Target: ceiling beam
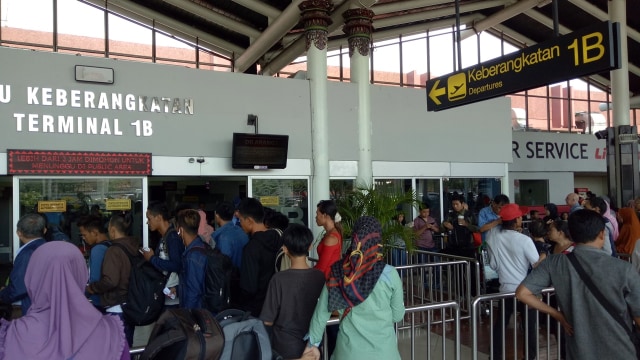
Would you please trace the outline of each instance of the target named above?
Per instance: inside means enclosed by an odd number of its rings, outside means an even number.
[[[599,8],[592,4],[586,1],[582,0],[567,0],[570,2],[601,20],[604,21],[610,20],[608,13],[599,9]],[[632,28],[627,25],[627,33],[628,37],[634,40],[640,44],[640,32],[639,32]]]
[[[283,38],[285,34],[295,26],[300,21],[300,10],[297,6],[304,0],[293,0],[290,4],[273,23],[268,26],[262,33],[234,62],[235,71],[240,72],[244,72],[266,53],[270,48]]]
[[[405,0],[403,1],[398,1],[383,3],[379,3],[370,8],[378,15],[413,10],[423,8],[440,5],[453,6],[453,1],[449,0]],[[500,6],[513,1],[511,0],[502,0]]]
[[[261,14],[265,16],[269,19],[269,24],[275,19],[279,17],[281,12],[278,8],[273,7],[262,1],[250,0],[231,0],[240,5],[257,13]]]
[[[478,21],[477,23],[473,24],[473,28],[476,34],[478,34],[496,24],[499,24],[532,8],[547,0],[523,0],[515,3],[482,20]],[[461,35],[461,41],[471,36],[473,33],[468,31]]]
[[[188,12],[194,15],[221,26],[235,32],[246,36],[253,40],[260,36],[260,31],[239,21],[232,19],[232,18],[189,0],[163,0],[164,2]]]
[[[211,50],[230,58],[235,54],[244,52],[243,48],[220,38],[194,28],[183,23],[130,1],[122,0],[83,0],[84,2],[92,4],[102,9],[112,10],[116,13],[132,19],[153,28],[161,29],[169,34],[173,35],[195,44],[196,40],[210,45]]]
[[[424,22],[425,20],[447,16],[455,15],[455,7],[451,6],[452,7],[443,8],[421,12],[404,15],[386,17],[381,19],[374,19],[373,25],[377,29],[382,29],[387,27],[416,22]],[[502,6],[505,2],[502,0],[486,0],[477,2],[466,4],[460,6],[460,12],[461,14],[469,12],[477,11],[498,6]],[[375,6],[373,10],[375,11]]]

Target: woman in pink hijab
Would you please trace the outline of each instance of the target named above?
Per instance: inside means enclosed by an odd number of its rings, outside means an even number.
[[[0,359],[58,360],[77,359],[123,360],[129,358],[129,349],[126,341],[122,322],[116,315],[103,315],[85,298],[84,291],[88,278],[87,264],[77,247],[65,242],[50,242],[41,246],[32,255],[25,277],[25,284],[32,304],[26,315],[13,321],[0,320]]]

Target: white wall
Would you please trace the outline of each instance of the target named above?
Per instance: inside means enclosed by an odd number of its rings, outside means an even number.
[[[549,183],[549,201],[558,205],[564,205],[566,196],[570,192],[574,192],[574,174],[570,172],[550,172],[546,173],[540,172],[510,172],[509,175],[510,180],[509,189],[509,195],[512,199],[514,195],[514,181],[519,180],[542,180],[547,179]],[[535,204],[539,206],[543,204]]]
[[[153,175],[183,175],[187,176],[264,174],[279,176],[311,174],[311,114],[309,81],[200,70],[172,66],[6,48],[0,48],[0,117],[6,122],[0,135],[0,154],[10,149],[129,152],[151,153],[153,157]],[[492,164],[503,164],[510,161],[510,105],[507,99],[501,98],[440,112],[426,112],[426,90],[383,86],[371,86],[372,156],[374,162],[404,162],[395,175],[404,176],[413,172],[434,176],[442,174],[441,165],[448,169],[445,173],[477,173],[476,169],[493,169]],[[246,124],[248,114],[259,115],[259,133],[289,135],[289,165],[285,170],[253,171],[235,171],[230,166],[232,132],[253,132],[254,128]],[[329,82],[329,157],[331,161],[358,161],[357,112],[357,85],[346,83]],[[78,118],[94,117],[108,125],[110,130],[99,134],[90,134],[78,131],[59,131],[57,124],[58,116]],[[74,75],[75,65],[112,68],[116,78],[113,84],[96,84],[76,81]],[[109,105],[112,94],[128,94],[148,99],[158,98],[161,104],[152,111],[119,109]],[[193,114],[170,112],[173,99],[193,101]],[[77,91],[80,95],[79,105],[72,106],[70,101],[57,104],[57,91],[67,92]],[[139,120],[151,125],[149,133],[136,133],[133,123]],[[54,117],[54,131],[45,132],[44,115]],[[189,157],[205,157],[204,165],[188,163]],[[95,94],[96,101],[84,103],[85,94]],[[110,99],[101,107],[98,98],[102,95]],[[505,175],[503,169],[498,172],[487,170],[493,176]],[[24,114],[24,119],[18,122],[16,114]],[[5,167],[0,169],[0,174],[7,174]],[[165,109],[165,97],[170,105]],[[486,140],[480,137],[490,133]]]
[[[608,192],[607,178],[606,173],[601,175],[583,176],[578,175],[574,176],[574,188],[587,188],[594,193],[598,195],[606,195]]]

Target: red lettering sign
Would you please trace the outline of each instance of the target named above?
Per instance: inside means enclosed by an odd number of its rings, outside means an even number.
[[[151,153],[86,152],[62,151],[16,150],[8,150],[8,174],[21,175],[123,175],[127,176],[144,175],[151,175]]]

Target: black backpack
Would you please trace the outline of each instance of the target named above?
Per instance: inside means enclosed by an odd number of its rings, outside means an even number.
[[[250,313],[241,310],[233,309],[228,309],[216,315],[216,319],[222,328],[224,336],[224,346],[220,360],[280,360],[283,358],[272,352],[271,345],[268,333],[262,320],[251,316]]]
[[[204,292],[202,298],[202,306],[215,314],[228,308],[230,303],[231,284],[234,268],[230,257],[222,253],[217,249],[213,249],[208,246],[203,247],[197,246],[191,249],[205,254],[207,258],[207,263],[205,268],[204,281]]]
[[[209,311],[205,309],[168,309],[158,319],[150,335],[149,341],[141,357],[142,360],[219,360],[222,353],[224,344],[224,336],[221,327]]]
[[[142,326],[150,324],[157,320],[164,308],[164,295],[163,291],[167,278],[150,263],[146,261],[139,255],[132,255],[122,244],[114,243],[111,245],[122,249],[128,257],[131,265],[131,270],[129,278],[129,284],[127,297],[127,301],[121,305],[125,320],[130,324],[137,326]]]

